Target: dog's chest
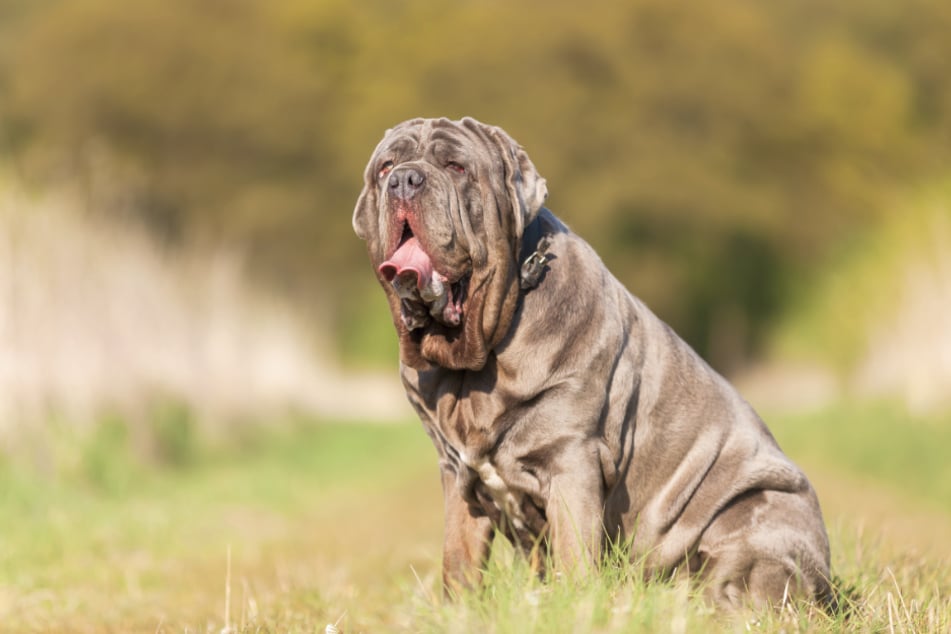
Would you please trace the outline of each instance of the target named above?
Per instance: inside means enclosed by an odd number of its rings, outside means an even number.
[[[474,509],[481,509],[494,520],[500,520],[518,533],[540,533],[544,524],[544,488],[532,469],[526,469],[517,457],[518,453],[497,436],[495,422],[505,415],[511,405],[511,400],[497,390],[487,390],[481,385],[471,385],[465,381],[470,378],[477,383],[479,377],[470,373],[449,373],[441,372],[419,373],[404,367],[404,382],[409,396],[440,455],[443,468],[455,475],[457,493]],[[432,394],[442,398],[433,399]]]
[[[478,478],[498,510],[510,520],[517,529],[523,528],[525,524],[522,508],[524,493],[515,488],[508,483],[500,471],[487,456],[475,456],[462,450],[459,454],[460,466],[467,467],[470,477]],[[460,478],[460,486],[470,490],[470,483],[465,482],[465,478]]]

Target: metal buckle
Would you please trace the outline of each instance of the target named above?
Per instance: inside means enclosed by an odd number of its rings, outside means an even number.
[[[527,290],[536,287],[540,281],[541,277],[544,272],[548,257],[545,253],[550,245],[550,239],[546,234],[539,242],[538,247],[523,263],[521,267],[520,278],[520,289]]]

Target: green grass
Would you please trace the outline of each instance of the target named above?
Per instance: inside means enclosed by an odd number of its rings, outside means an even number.
[[[948,451],[951,446],[951,413],[927,418],[909,414],[898,404],[884,401],[859,405],[839,405],[817,412],[769,417],[768,421],[783,449],[799,459],[813,464],[830,465],[839,470],[873,479],[881,486],[890,488],[907,496],[926,501],[951,513],[951,462]]]
[[[268,601],[259,600],[261,620],[278,617],[265,611],[265,605],[279,611],[283,601],[302,602],[312,618],[324,618],[315,593],[343,573],[341,591],[349,591],[348,576],[390,558],[392,547],[384,538],[387,514],[399,517],[392,507],[416,489],[418,502],[428,496],[433,522],[438,522],[438,482],[435,455],[425,435],[416,426],[340,425],[297,425],[292,429],[252,435],[225,450],[202,450],[188,466],[147,467],[119,450],[110,464],[87,473],[75,470],[47,473],[7,464],[0,482],[0,624],[29,632],[60,629],[97,631],[111,627],[126,631],[154,631],[161,622],[170,631],[204,629],[207,623],[223,624],[226,553],[231,545],[235,606],[245,583],[251,599],[259,586]],[[104,467],[115,472],[105,487],[97,474]],[[79,455],[103,450],[77,446]],[[102,442],[102,435],[95,433],[90,443]],[[419,520],[409,517],[406,527]],[[428,549],[418,551],[431,559]]]
[[[917,527],[925,517],[939,533],[951,526],[948,511],[923,510],[904,496],[922,483],[946,478],[948,467],[938,457],[945,427],[918,425],[896,438],[890,409],[842,408],[811,417],[776,417],[773,426],[781,442],[797,460],[822,467],[816,481],[830,527],[835,572],[856,599],[848,620],[808,608],[727,617],[712,611],[684,583],[643,583],[635,566],[616,556],[596,578],[539,581],[509,546],[497,543],[482,589],[445,603],[439,592],[441,502],[435,453],[418,423],[398,425],[292,423],[241,433],[224,446],[212,447],[194,438],[180,444],[187,461],[142,461],[114,420],[79,442],[52,452],[71,468],[49,469],[21,460],[6,460],[0,473],[0,631],[143,632],[221,631],[226,625],[243,632],[322,632],[329,622],[348,632],[563,632],[824,631],[947,631],[951,626],[951,552],[919,555],[914,531],[892,540],[862,518],[867,500],[901,511]],[[920,459],[897,463],[864,457],[916,451]],[[943,485],[934,484],[917,498],[936,502]],[[865,485],[869,481],[887,483],[881,490]],[[843,456],[839,441],[853,451]]]

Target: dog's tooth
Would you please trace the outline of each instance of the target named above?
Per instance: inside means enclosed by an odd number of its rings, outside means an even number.
[[[430,280],[429,284],[419,291],[422,299],[427,302],[433,302],[440,298],[445,296],[446,290],[440,275],[437,272]]]
[[[449,300],[449,293],[445,293],[436,298],[430,307],[429,312],[434,318],[440,319]]]

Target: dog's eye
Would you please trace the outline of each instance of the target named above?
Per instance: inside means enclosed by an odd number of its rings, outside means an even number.
[[[459,174],[463,174],[467,171],[464,166],[456,162],[451,161],[447,163],[447,168]]]
[[[387,161],[380,166],[378,173],[378,178],[382,179],[383,178],[388,175],[393,168],[394,165],[392,161]]]

